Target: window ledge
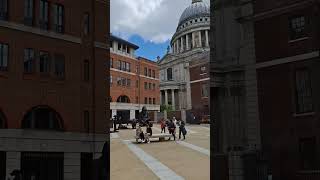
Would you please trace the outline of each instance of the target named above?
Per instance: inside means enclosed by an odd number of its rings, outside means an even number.
[[[296,39],[292,40],[287,41],[290,43],[292,43],[305,40],[309,39],[309,37],[305,37]]]
[[[203,73],[199,75],[203,76],[201,75],[207,75],[207,73]]]
[[[298,113],[300,114],[294,113],[293,115],[294,117],[298,117],[311,116],[315,115],[315,112],[310,112],[306,113]]]

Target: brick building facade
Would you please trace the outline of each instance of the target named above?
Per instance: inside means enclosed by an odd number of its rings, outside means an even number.
[[[108,116],[106,98],[109,93],[108,83],[105,81],[106,73],[104,65],[107,60],[106,55],[108,47],[109,23],[109,1],[104,0],[82,1],[66,0],[62,1],[56,0],[0,0],[0,121],[0,176],[1,180],[15,169],[23,171],[23,178],[48,179],[86,179],[91,171],[81,174],[81,168],[86,168],[91,160],[99,157],[103,145],[107,138],[106,133],[108,129],[106,121]]]
[[[157,63],[142,57],[135,57],[135,50],[139,48],[139,47],[118,37],[111,35],[111,52],[110,67],[111,103],[111,116],[117,115],[121,116],[125,120],[131,120],[137,118],[144,105],[149,112],[151,118],[156,121],[157,119],[157,113],[160,109],[159,102],[159,68]]]
[[[319,71],[320,67],[319,59],[320,37],[320,28],[319,23],[320,9],[320,5],[319,1],[300,0],[296,1],[292,0],[282,1],[276,2],[266,0],[255,2],[255,27],[256,61],[258,85],[259,102],[259,106],[261,125],[262,149],[266,156],[269,168],[269,174],[275,179],[290,179],[295,180],[316,179],[320,179],[319,149],[320,143],[319,118],[320,96],[316,93],[320,91],[319,80],[320,75]]]

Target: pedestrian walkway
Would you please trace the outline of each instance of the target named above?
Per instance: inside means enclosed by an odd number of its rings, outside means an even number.
[[[183,141],[177,141],[177,143],[184,146],[199,152],[204,154],[210,156],[210,150],[197,146],[194,145]]]
[[[184,178],[178,175],[173,171],[166,166],[164,165],[158,160],[151,156],[145,152],[140,148],[133,144],[132,143],[130,140],[124,140],[123,142],[128,146],[131,151],[153,171],[161,180],[184,180]]]

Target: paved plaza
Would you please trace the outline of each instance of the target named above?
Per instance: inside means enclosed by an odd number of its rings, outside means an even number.
[[[210,180],[210,154],[209,150],[210,146],[210,130],[209,126],[201,125],[186,125],[188,132],[185,140],[177,140],[165,141],[151,140],[151,144],[137,144],[134,138],[135,130],[131,129],[123,129],[116,133],[111,133],[111,179],[118,180],[138,179],[153,180],[163,179],[164,180]],[[156,134],[160,133],[160,125],[154,125],[153,129],[153,133]]]

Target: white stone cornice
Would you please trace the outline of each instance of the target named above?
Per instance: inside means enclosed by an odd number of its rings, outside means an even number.
[[[209,78],[203,78],[205,79],[193,80],[195,81],[190,81],[190,84],[201,82],[205,81],[209,81],[211,79]]]
[[[82,42],[81,38],[79,37],[72,36],[70,35],[57,33],[53,31],[42,30],[42,29],[34,27],[23,25],[25,24],[19,24],[17,23],[4,21],[0,20],[0,27],[8,28],[11,29],[21,31],[38,35],[55,39],[57,39],[61,40],[78,44],[81,44]]]

